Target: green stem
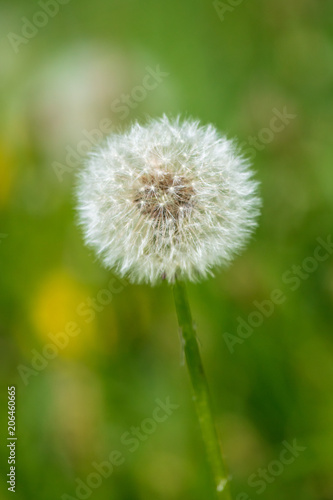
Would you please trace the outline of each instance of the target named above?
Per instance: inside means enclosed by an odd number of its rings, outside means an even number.
[[[217,433],[214,422],[208,386],[204,372],[195,331],[190,310],[185,284],[176,279],[173,289],[178,321],[183,341],[185,355],[194,393],[194,398],[196,410],[199,421],[208,459],[211,469],[215,484],[216,498],[220,500],[231,500],[229,484],[229,479],[223,462]]]

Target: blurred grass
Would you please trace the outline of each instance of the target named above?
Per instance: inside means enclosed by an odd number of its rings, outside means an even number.
[[[333,357],[332,334],[333,259],[323,261],[293,293],[282,281],[283,274],[312,254],[319,238],[331,234],[333,196],[332,105],[333,7],[331,2],[301,1],[244,1],[220,21],[212,2],[82,1],[60,6],[59,13],[15,54],[7,38],[8,32],[20,33],[23,15],[31,20],[40,7],[34,2],[1,2],[0,181],[1,237],[1,403],[6,408],[6,385],[17,384],[17,421],[18,433],[17,500],[59,499],[66,492],[74,497],[76,477],[85,479],[92,470],[91,463],[104,461],[112,450],[121,448],[121,435],[151,416],[157,398],[169,398],[181,407],[146,440],[91,496],[97,499],[208,499],[210,486],[181,354],[170,289],[166,287],[126,286],[89,324],[77,312],[77,306],[106,287],[110,279],[83,244],[76,226],[72,191],[74,172],[66,172],[62,182],[56,177],[53,162],[64,163],[67,146],[77,147],[84,129],[95,129],[104,117],[123,130],[133,118],[182,113],[213,124],[248,147],[249,139],[268,127],[275,108],[296,114],[296,118],[257,153],[254,160],[264,201],[260,227],[248,250],[228,270],[216,273],[215,278],[189,289],[219,426],[233,478],[234,497],[245,491],[251,500],[258,496],[248,482],[249,476],[279,457],[283,440],[303,445],[307,449],[270,484],[260,498],[295,500],[332,500]],[[70,320],[78,323],[83,330],[67,347],[25,386],[17,371],[17,365],[30,365],[32,348],[41,353],[49,334],[63,331]],[[239,317],[246,319],[254,309],[253,302],[267,299],[274,288],[282,288],[287,298],[231,355],[222,334],[236,332]],[[169,74],[123,121],[109,105],[141,83],[147,68],[158,66]],[[7,450],[1,446],[1,469],[7,473]],[[6,438],[6,413],[1,411],[0,433]],[[1,498],[9,497],[3,473],[0,483]]]

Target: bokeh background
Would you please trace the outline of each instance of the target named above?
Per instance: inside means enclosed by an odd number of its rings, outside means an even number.
[[[237,138],[254,163],[261,186],[263,208],[259,229],[245,253],[227,270],[218,271],[215,277],[189,289],[219,429],[232,478],[233,499],[331,500],[333,496],[333,345],[332,330],[333,266],[331,257],[308,268],[319,237],[325,240],[332,232],[333,181],[332,166],[333,3],[325,0],[260,0],[218,3],[199,1],[71,0],[66,3],[0,2],[1,45],[0,150],[0,182],[1,334],[0,357],[1,383],[1,498],[11,498],[6,486],[7,386],[17,385],[17,500],[76,498],[76,478],[85,480],[94,469],[91,462],[103,462],[113,450],[122,451],[125,461],[86,498],[124,500],[212,499],[212,489],[191,398],[189,381],[182,359],[171,292],[167,284],[154,288],[122,284],[101,266],[85,247],[75,222],[74,177],[93,141],[85,135],[95,129],[94,142],[102,140],[101,126],[123,131],[131,121],[163,114],[193,116]],[[132,454],[121,442],[121,436],[151,417],[158,399],[180,406],[144,440]],[[247,322],[250,314],[257,310],[254,301],[263,302],[278,287],[286,298],[240,343],[228,347],[225,334],[236,335],[240,317]],[[286,441],[292,445],[294,440],[305,449],[269,481],[261,494],[248,478],[278,459]],[[50,342],[50,335],[60,335],[74,321],[81,333],[69,339],[66,347],[48,351],[46,362],[37,357]],[[285,109],[288,115],[275,131],[272,118]],[[119,293],[104,294],[110,280]],[[296,272],[303,272],[295,291],[296,281],[289,282]],[[95,300],[95,313],[87,313],[89,300]],[[33,371],[33,358],[39,359],[38,370]]]

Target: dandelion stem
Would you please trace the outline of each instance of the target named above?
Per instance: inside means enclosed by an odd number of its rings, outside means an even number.
[[[212,412],[211,403],[208,387],[200,355],[195,329],[193,325],[192,317],[188,300],[185,283],[180,281],[176,278],[173,289],[174,297],[178,320],[184,346],[185,356],[194,394],[194,401],[209,464],[211,469],[215,484],[216,498],[220,500],[231,500],[228,476],[222,458],[221,451],[217,433],[215,426]]]

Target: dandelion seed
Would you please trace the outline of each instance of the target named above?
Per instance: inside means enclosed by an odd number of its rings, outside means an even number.
[[[116,269],[120,275],[128,277],[130,281],[155,283],[162,279],[173,282],[177,272],[178,278],[193,281],[207,277],[216,266],[226,265],[245,245],[256,224],[260,204],[257,194],[257,184],[253,179],[248,162],[240,155],[234,142],[223,137],[211,126],[200,126],[198,122],[190,121],[170,120],[165,116],[158,120],[152,120],[145,126],[136,124],[125,134],[111,136],[103,148],[92,155],[80,175],[77,195],[80,222],[84,230],[86,243],[93,248],[102,259],[106,267]]]

